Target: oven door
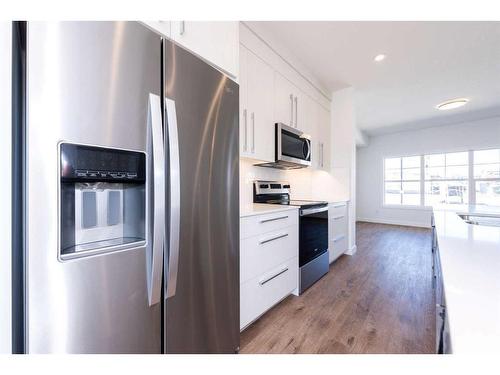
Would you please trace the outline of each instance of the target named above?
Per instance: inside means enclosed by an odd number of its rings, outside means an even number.
[[[309,136],[298,130],[283,124],[277,122],[276,127],[276,160],[298,164],[305,166],[311,166],[311,141]]]
[[[300,209],[300,222],[299,245],[299,266],[301,267],[324,253],[328,250],[328,206],[319,207],[304,209]]]

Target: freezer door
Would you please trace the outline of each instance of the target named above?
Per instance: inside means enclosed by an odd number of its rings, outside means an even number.
[[[167,184],[169,206],[167,212],[169,227],[167,231],[168,255],[166,270],[166,321],[164,333],[167,353],[234,353],[239,345],[239,194],[238,85],[196,57],[170,42],[165,41],[166,83],[166,122],[170,178]]]
[[[153,167],[153,123],[162,138],[161,89],[161,38],[137,22],[29,22],[27,37],[28,112],[27,125],[27,210],[26,311],[27,351],[31,353],[161,353],[161,283],[161,270],[154,275],[153,246],[161,236],[154,234],[153,200],[156,169],[161,160]],[[103,252],[72,258],[60,257],[60,147],[63,142],[112,149],[135,151],[146,155],[146,165],[144,241]]]

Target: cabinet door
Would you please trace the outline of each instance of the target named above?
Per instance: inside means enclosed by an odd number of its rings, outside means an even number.
[[[249,139],[250,151],[255,159],[272,162],[274,159],[274,136],[273,105],[274,73],[273,69],[257,56],[247,49],[246,62],[248,71],[247,80],[247,85],[248,89],[247,94],[248,105],[249,111],[247,115],[248,117]]]
[[[234,78],[238,77],[239,28],[239,23],[236,21],[172,21],[171,26],[171,33],[172,39],[181,45],[204,58]]]
[[[249,130],[249,116],[248,85],[248,55],[249,51],[244,47],[240,45],[240,49],[239,53],[240,57],[240,65],[239,69],[240,73],[239,82],[240,86],[239,91],[239,111],[240,143],[240,156],[245,157],[252,157],[251,146],[249,138],[251,134]]]
[[[172,37],[171,36],[171,22],[169,21],[141,21],[150,28],[168,38]]]
[[[320,150],[321,154],[320,163],[320,168],[326,171],[330,171],[330,160],[331,154],[330,150],[331,146],[331,127],[330,112],[328,111],[322,106],[318,104],[319,124],[320,129],[318,133],[320,134],[321,144],[321,148]]]
[[[279,73],[275,71],[274,76],[274,122],[276,123],[280,122],[286,125],[294,127],[295,125],[294,121],[295,109],[294,101],[296,89],[294,85]]]
[[[309,97],[309,96],[298,89],[296,89],[294,99],[294,123],[296,128],[302,131],[307,134],[311,135],[316,132],[317,117],[316,102]]]

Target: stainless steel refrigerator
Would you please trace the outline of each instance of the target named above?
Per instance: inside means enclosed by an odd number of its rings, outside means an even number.
[[[13,233],[18,237],[13,247],[13,265],[15,270],[13,310],[15,317],[13,332],[15,352],[118,353],[234,353],[239,347],[239,238],[238,85],[227,77],[198,58],[137,22],[19,22],[14,24],[13,117],[14,145],[13,186],[17,191],[13,200]]]

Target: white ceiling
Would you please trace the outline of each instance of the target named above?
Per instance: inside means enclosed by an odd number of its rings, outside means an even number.
[[[417,128],[434,126],[500,115],[500,22],[330,22],[273,21],[269,22],[247,22],[251,27],[262,28],[271,33],[307,67],[329,91],[333,91],[349,86],[354,87],[357,122],[359,128],[370,135]],[[438,103],[458,97],[467,97],[471,101],[465,106],[451,111],[439,111],[434,108]],[[376,64],[372,59],[379,53],[387,54],[387,59]]]

